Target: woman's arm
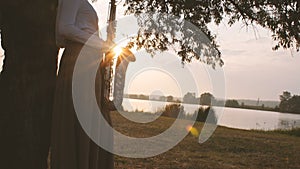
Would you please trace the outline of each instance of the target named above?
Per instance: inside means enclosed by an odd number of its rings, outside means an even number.
[[[57,23],[57,30],[59,35],[64,37],[65,39],[74,41],[79,42],[85,44],[89,39],[89,41],[88,45],[99,49],[103,47],[105,42],[98,36],[97,35],[93,35],[76,27],[75,23],[78,10],[80,6],[81,0],[59,0],[58,10]]]

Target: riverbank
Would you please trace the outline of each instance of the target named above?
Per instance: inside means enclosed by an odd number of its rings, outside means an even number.
[[[226,106],[224,107],[233,108],[245,109],[252,110],[256,110],[269,111],[281,113],[286,114],[286,113],[291,114],[300,114],[300,112],[288,111],[280,111],[279,107],[274,107],[276,108],[271,107],[257,106],[246,105],[243,105],[239,106]]]
[[[189,168],[193,169],[204,168],[273,168],[300,168],[300,161],[298,157],[300,157],[300,138],[290,134],[289,132],[279,131],[270,132],[260,131],[253,131],[239,130],[222,127],[218,127],[210,139],[206,142],[202,144],[197,143],[198,139],[196,136],[189,135],[171,150],[155,157],[143,159],[134,159],[117,156],[115,158],[115,168],[160,168],[164,169],[169,168]],[[134,123],[127,120],[116,112],[112,112],[112,118],[114,126],[120,132],[129,136],[138,137],[150,137],[162,132],[166,129],[173,123],[174,119],[166,117],[161,117],[152,123],[142,124]],[[194,127],[200,132],[204,123],[196,122]],[[298,129],[295,133],[299,133]]]

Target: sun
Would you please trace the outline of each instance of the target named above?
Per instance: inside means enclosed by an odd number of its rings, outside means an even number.
[[[117,46],[113,48],[113,50],[115,54],[116,58],[117,57],[123,52],[123,49],[119,46]]]

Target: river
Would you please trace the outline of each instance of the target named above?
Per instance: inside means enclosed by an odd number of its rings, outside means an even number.
[[[257,110],[243,109],[236,108],[218,107],[213,107],[214,111],[215,111],[218,118],[218,125],[233,128],[250,130],[251,129],[265,130],[284,129],[290,129],[294,127],[300,127],[300,115],[298,114],[281,113],[277,112]],[[166,105],[174,103],[165,102],[144,100],[128,99],[124,99],[122,106],[123,106],[124,110],[129,111],[138,111],[149,112],[153,113],[163,109]],[[201,105],[186,104],[182,104],[186,113],[191,114],[195,112]]]

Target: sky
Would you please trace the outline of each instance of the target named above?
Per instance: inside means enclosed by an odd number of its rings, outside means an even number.
[[[181,96],[188,91],[195,92],[197,96],[204,92],[210,92],[217,96],[222,97],[238,99],[271,100],[279,100],[279,95],[285,90],[289,91],[293,94],[300,94],[300,80],[299,76],[300,70],[300,53],[293,50],[283,50],[273,51],[272,48],[276,43],[271,38],[272,32],[255,25],[255,32],[252,27],[246,28],[239,22],[231,27],[222,22],[219,26],[213,25],[209,25],[210,29],[217,35],[217,41],[220,47],[225,65],[216,71],[224,73],[224,79],[218,77],[214,77],[214,73],[208,73],[212,72],[209,67],[200,63],[194,63],[183,68],[178,59],[172,52],[167,52],[161,53],[152,58],[146,53],[142,51],[135,52],[137,61],[129,65],[125,89],[129,93],[141,93],[150,95],[160,93],[167,95]],[[103,1],[99,1],[93,4],[98,14],[100,27],[104,26],[107,20],[108,8],[108,0]],[[122,18],[123,10],[118,6],[117,13],[117,18]],[[0,48],[0,56],[4,53]],[[219,79],[223,80],[214,81],[211,79]],[[217,88],[223,91],[218,93]]]
[[[226,82],[228,97],[235,98],[260,98],[264,100],[278,100],[278,96],[285,90],[289,91],[293,94],[300,94],[300,80],[299,76],[300,70],[300,53],[295,52],[295,50],[283,50],[273,51],[272,48],[276,43],[271,38],[271,32],[258,26],[257,26],[257,36],[252,29],[246,30],[241,28],[241,24],[237,24],[232,27],[222,25],[212,28],[217,34],[218,40],[223,56],[222,56],[225,63],[224,69],[226,78]]]

